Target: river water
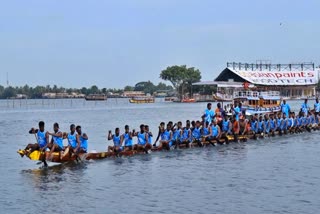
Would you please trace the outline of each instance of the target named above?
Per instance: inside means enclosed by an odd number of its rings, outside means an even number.
[[[78,164],[67,164],[51,166],[47,169],[41,169],[39,165],[25,158],[21,159],[16,151],[27,144],[35,142],[34,136],[27,133],[31,127],[36,127],[39,120],[45,120],[48,130],[52,130],[52,124],[57,121],[63,131],[67,131],[71,123],[79,124],[89,137],[89,150],[103,151],[111,142],[106,141],[107,131],[119,126],[122,131],[125,124],[137,129],[141,123],[148,124],[155,135],[160,121],[198,120],[207,103],[182,104],[178,103],[169,103],[159,100],[154,104],[137,105],[128,103],[127,99],[110,99],[105,102],[88,102],[81,100],[48,100],[0,101],[0,148],[3,157],[0,163],[0,213],[172,213],[318,213],[320,209],[320,179],[319,132],[306,133],[247,142],[243,144],[234,144],[212,147],[178,150],[167,152],[155,152],[151,154],[125,158],[115,158],[97,161],[90,161]],[[291,106],[296,110],[302,101],[291,101]]]

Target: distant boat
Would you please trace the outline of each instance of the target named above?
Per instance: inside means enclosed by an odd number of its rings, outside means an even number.
[[[179,99],[176,97],[165,97],[165,101],[168,102],[173,102]]]
[[[183,103],[194,103],[197,101],[193,98],[185,98],[180,101]]]
[[[154,103],[155,102],[155,98],[152,96],[138,96],[131,98],[129,101],[130,103],[137,104]]]
[[[235,105],[241,102],[242,104],[242,109],[245,111],[246,115],[262,114],[271,113],[276,113],[281,111],[281,101],[280,92],[278,91],[236,91],[238,92],[234,92],[234,97],[233,101]]]
[[[107,100],[107,96],[104,94],[90,94],[86,96],[85,99],[87,101],[102,101]]]
[[[214,101],[223,102],[231,102],[233,99],[234,98],[230,95],[217,92],[217,93],[213,95],[213,98],[216,100]]]

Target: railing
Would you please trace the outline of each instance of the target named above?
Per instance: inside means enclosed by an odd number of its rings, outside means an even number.
[[[278,91],[261,91],[263,92],[255,91],[235,91],[233,95],[234,98],[238,98],[255,97],[278,97],[280,96],[280,92]]]

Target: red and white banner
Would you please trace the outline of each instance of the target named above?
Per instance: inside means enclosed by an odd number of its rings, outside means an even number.
[[[317,84],[318,82],[318,70],[310,71],[265,71],[267,70],[261,71],[238,70],[234,70],[229,68],[232,72],[238,75],[249,82],[254,84],[265,85],[310,85]]]

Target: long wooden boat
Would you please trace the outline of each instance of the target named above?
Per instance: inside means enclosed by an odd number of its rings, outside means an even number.
[[[82,161],[87,160],[94,160],[105,159],[115,157],[141,155],[145,154],[145,151],[138,151],[134,150],[128,151],[124,151],[119,153],[111,152],[103,151],[105,152],[99,152],[81,153],[76,156],[67,154],[68,155],[64,155],[57,152],[53,153],[51,157],[49,157],[49,152],[41,152],[37,150],[26,156],[31,160],[36,161],[42,161],[45,155],[46,161],[61,163],[70,162],[80,160]],[[277,132],[265,136],[261,134],[253,135],[254,134],[244,135],[237,136],[237,140],[242,141],[246,141],[249,139],[255,140],[261,138],[275,136],[280,134]],[[207,142],[209,141],[204,141],[201,143],[205,146],[215,145],[218,143],[215,141]],[[235,141],[234,135],[230,135],[226,137],[230,143]],[[150,151],[155,152],[161,151],[158,147],[155,147]],[[24,157],[24,150],[18,150],[17,153]],[[198,147],[199,145],[198,143],[194,142],[191,147]],[[225,143],[226,139],[221,138],[220,143]],[[186,148],[185,144],[178,147],[181,148]],[[289,132],[288,134],[283,134],[283,136],[290,136]],[[313,130],[320,130],[317,128]]]

